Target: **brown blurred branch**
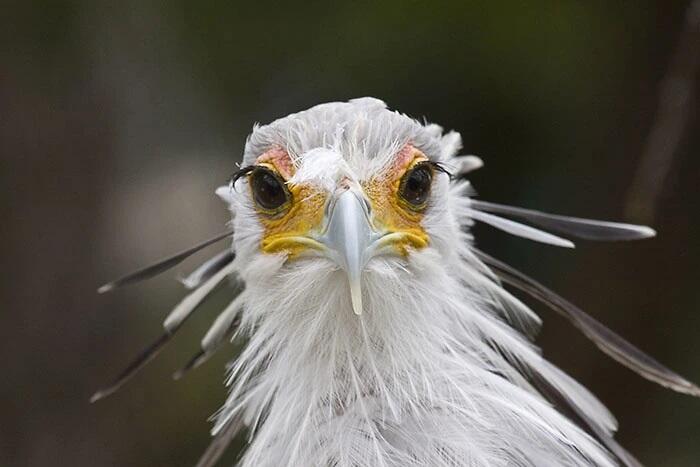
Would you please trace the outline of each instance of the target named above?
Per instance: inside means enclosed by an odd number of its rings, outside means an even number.
[[[683,26],[675,52],[669,65],[668,71],[661,84],[656,117],[647,139],[643,154],[628,195],[626,209],[628,217],[640,222],[650,223],[654,219],[660,195],[686,130],[692,106],[694,94],[694,87],[700,62],[700,0],[693,0],[687,10]]]

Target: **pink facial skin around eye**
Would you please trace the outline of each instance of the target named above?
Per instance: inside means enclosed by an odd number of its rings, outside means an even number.
[[[427,159],[427,157],[411,143],[407,143],[395,155],[387,171],[388,175],[396,175],[405,171],[414,160],[418,157],[422,159]]]
[[[294,175],[295,169],[292,160],[287,151],[279,147],[274,147],[261,155],[256,160],[256,164],[269,164],[275,167],[279,173],[285,180],[289,180]]]
[[[406,167],[415,157],[415,147],[411,143],[407,143],[396,155],[394,158],[393,167]]]

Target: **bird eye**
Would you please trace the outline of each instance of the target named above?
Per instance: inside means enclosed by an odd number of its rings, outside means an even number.
[[[278,212],[291,198],[290,194],[281,178],[272,171],[263,167],[257,167],[249,174],[249,179],[254,201],[262,210],[274,213]]]
[[[433,176],[433,170],[429,163],[418,163],[403,176],[399,189],[399,194],[413,209],[420,209],[424,208],[429,195]]]

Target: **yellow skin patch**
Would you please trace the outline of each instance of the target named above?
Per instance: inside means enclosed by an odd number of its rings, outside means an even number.
[[[391,246],[400,255],[407,256],[411,249],[421,249],[428,245],[429,237],[421,225],[423,217],[423,207],[419,208],[410,205],[400,196],[399,192],[403,175],[415,165],[429,159],[419,150],[408,143],[396,156],[391,166],[382,174],[362,183],[362,187],[372,206],[374,228],[378,231],[389,233],[381,241],[384,245]],[[324,246],[312,238],[313,234],[320,232],[324,225],[324,213],[328,194],[315,186],[304,184],[290,185],[286,185],[291,198],[287,205],[279,213],[270,213],[256,205],[260,221],[264,228],[261,244],[261,250],[266,253],[286,253],[290,260],[309,250],[323,250]],[[275,172],[286,182],[297,172],[289,156],[282,148],[273,148],[256,159],[256,165],[265,167]]]
[[[323,213],[327,195],[315,187],[303,184],[287,186],[291,199],[280,213],[270,214],[256,205],[260,220],[265,229],[261,243],[261,250],[266,253],[285,253],[290,258],[294,258],[308,249],[322,250],[323,246],[308,236],[315,229],[319,229],[323,221]],[[295,169],[286,151],[280,148],[274,148],[261,155],[256,161],[256,165],[263,166],[275,172],[286,182],[294,175]]]
[[[419,150],[408,143],[396,156],[388,171],[377,177],[370,179],[362,184],[365,193],[369,199],[374,213],[373,218],[377,228],[393,233],[385,237],[382,241],[391,244],[401,256],[407,256],[411,249],[420,249],[426,247],[429,242],[429,236],[422,227],[423,209],[417,209],[413,207],[402,198],[399,193],[403,176],[418,163],[428,161],[427,157]]]
[[[323,217],[326,195],[314,187],[303,185],[294,185],[289,188],[292,198],[289,209],[274,218],[263,214],[260,217],[265,229],[261,244],[262,251],[266,253],[276,253],[283,252],[288,254],[289,258],[296,257],[308,248],[322,250],[323,246],[307,236],[313,231],[320,228],[323,222]]]

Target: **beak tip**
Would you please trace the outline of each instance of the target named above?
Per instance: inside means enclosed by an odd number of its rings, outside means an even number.
[[[363,310],[362,292],[360,283],[358,278],[358,280],[351,280],[350,284],[351,300],[353,311],[358,316],[362,314]]]

